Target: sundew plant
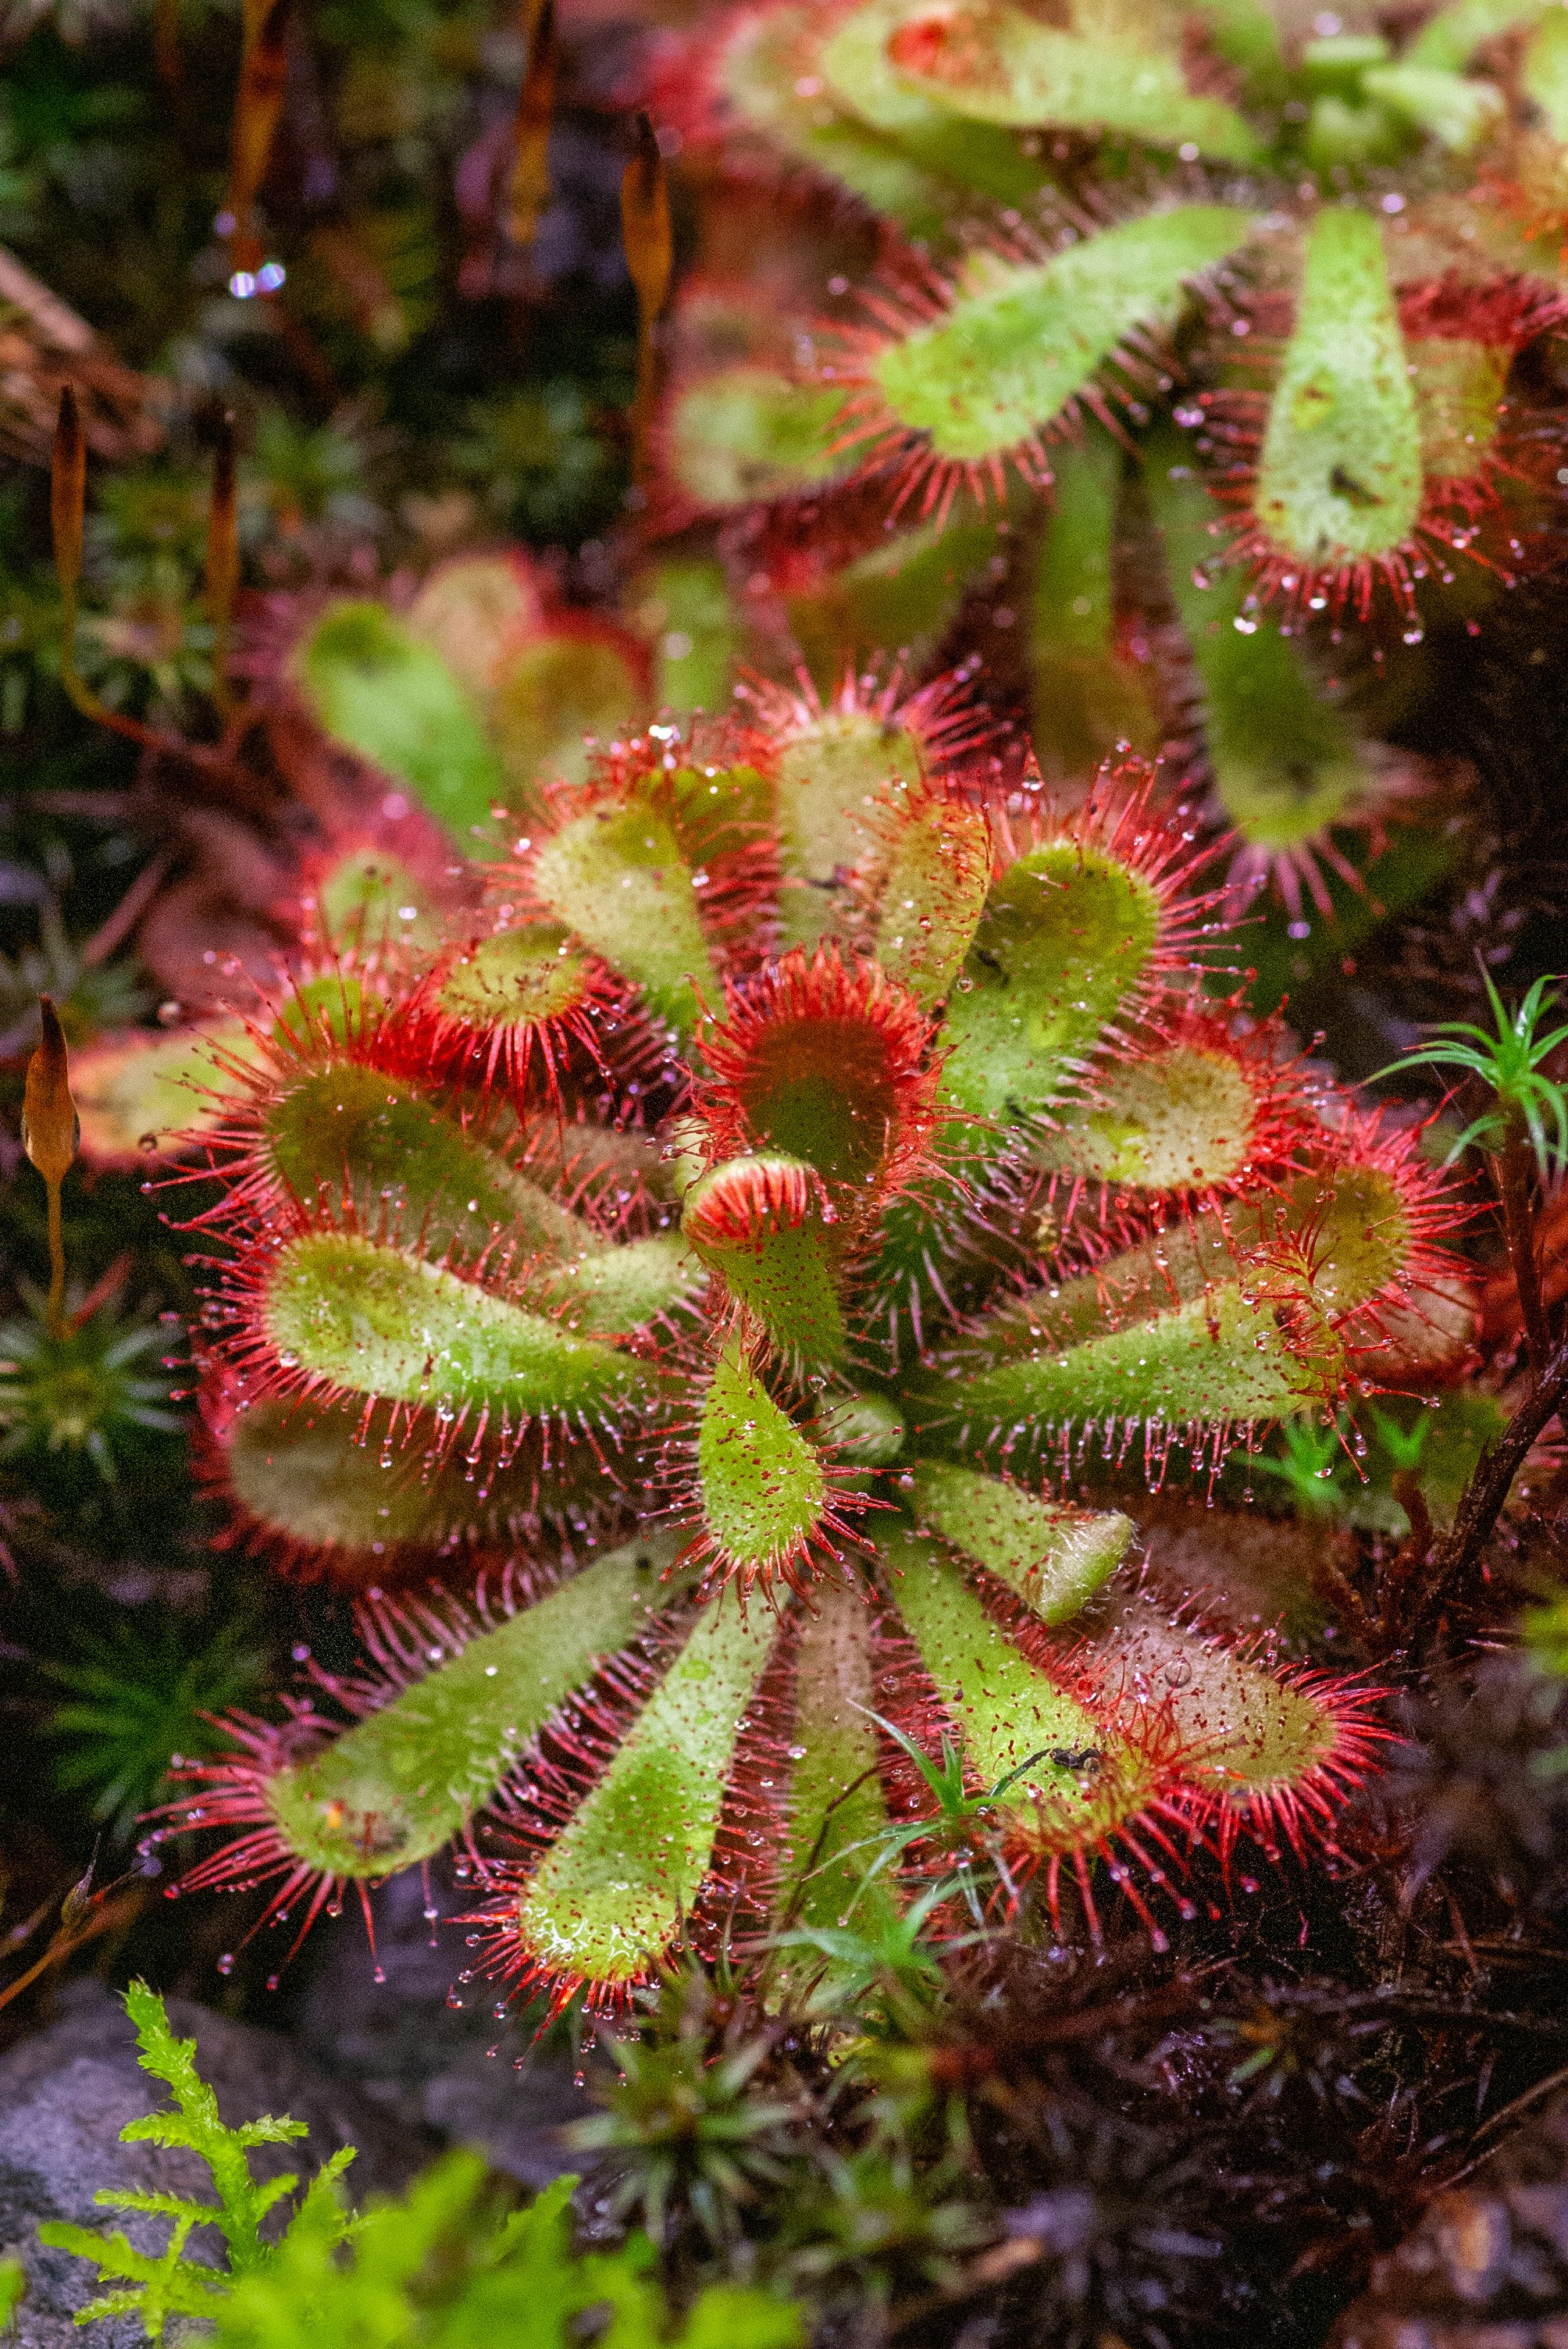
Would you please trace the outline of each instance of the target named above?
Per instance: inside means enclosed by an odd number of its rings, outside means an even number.
[[[1411,1130],[1393,1131],[1198,983],[1228,946],[1204,856],[1136,762],[1109,769],[1074,814],[970,785],[953,709],[927,694],[858,726],[825,710],[766,724],[655,728],[607,751],[489,881],[490,908],[428,957],[395,941],[319,961],[220,1055],[201,1147],[222,1194],[191,1226],[211,1257],[201,1353],[211,1474],[262,1554],[365,1590],[366,1671],[317,1680],[282,1723],[235,1720],[232,1757],[199,1766],[153,1844],[195,1826],[222,1839],[184,1872],[183,1889],[266,1884],[268,1916],[297,1922],[457,1840],[471,1847],[480,1968],[514,1988],[614,2005],[689,1935],[712,1951],[842,1916],[870,1874],[877,1836],[923,1799],[908,1753],[952,1747],[990,1806],[999,1915],[1037,1885],[1053,1920],[1125,1899],[1161,1939],[1193,1850],[1333,1848],[1335,1813],[1382,1737],[1366,1686],[1283,1662],[1139,1571],[1127,1515],[1076,1497],[1099,1475],[1164,1479],[1174,1454],[1202,1485],[1276,1421],[1419,1372],[1454,1351],[1463,1291],[1441,1243],[1456,1213]]]
[[[213,9],[144,0],[19,0],[0,13],[0,1076],[11,1140],[0,1213],[0,1627],[10,1779],[0,1832],[3,2036],[78,1962],[125,1985],[151,2064],[217,2164],[230,2269],[189,2261],[199,2204],[108,2185],[174,2230],[167,2248],[54,2228],[104,2278],[99,2313],[253,2336],[445,2338],[513,2307],[574,2339],[1126,2349],[1324,2349],[1550,2335],[1568,2303],[1562,2014],[1568,1975],[1568,1242],[1563,681],[1568,647],[1568,11],[1555,0],[505,0]],[[251,2122],[222,2051],[222,2128],[160,1993],[266,2024],[335,2081],[368,2063],[407,2150],[433,2114],[464,2145],[400,2200],[352,2211],[324,2172],[293,2214],[233,2163]],[[556,2067],[588,2176],[507,2217],[502,2132],[542,2130]]]

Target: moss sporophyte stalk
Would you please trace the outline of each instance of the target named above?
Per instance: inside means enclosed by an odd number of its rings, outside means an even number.
[[[900,1869],[870,1870],[878,1837],[921,1816],[907,1746],[961,1754],[1006,1907],[1034,1880],[1052,1917],[1125,1899],[1161,1936],[1194,1850],[1332,1848],[1336,1809],[1377,1753],[1376,1690],[1282,1661],[1139,1565],[1128,1516],[1080,1498],[1087,1482],[1184,1462],[1202,1484],[1278,1419],[1429,1374],[1463,1342],[1464,1288],[1440,1242],[1458,1215],[1410,1130],[1392,1131],[1201,981],[1233,947],[1189,819],[1135,760],[1108,767],[1077,812],[1055,816],[1035,785],[999,792],[938,724],[855,724],[852,692],[830,705],[763,707],[757,723],[660,725],[603,753],[431,947],[384,936],[329,955],[211,1050],[192,1170],[222,1191],[188,1226],[211,1258],[200,1348],[209,1473],[257,1554],[360,1590],[366,1666],[313,1681],[280,1722],[236,1716],[228,1756],[193,1765],[152,1841],[217,1835],[173,1889],[264,1886],[264,1916],[298,1923],[456,1843],[478,1873],[476,1965],[514,1992],[621,2002],[683,1936],[711,1951],[821,1926],[929,1879],[929,1850],[903,1837]]]

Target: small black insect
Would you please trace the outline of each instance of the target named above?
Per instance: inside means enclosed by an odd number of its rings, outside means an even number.
[[[973,948],[975,958],[1006,982],[1007,975],[998,957],[988,949],[977,946]]]
[[[1100,1749],[1087,1747],[1079,1751],[1058,1747],[1048,1750],[1047,1757],[1054,1766],[1076,1772],[1098,1773],[1104,1758]]]
[[[1359,481],[1342,466],[1336,464],[1331,471],[1330,488],[1357,509],[1376,508],[1383,504],[1384,500]]]

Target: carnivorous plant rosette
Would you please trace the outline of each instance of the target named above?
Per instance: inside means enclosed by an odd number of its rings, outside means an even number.
[[[498,876],[485,925],[424,958],[404,950],[325,967],[254,1023],[204,1136],[224,1195],[194,1226],[220,1253],[202,1342],[213,1469],[259,1550],[365,1588],[366,1671],[316,1682],[280,1724],[243,1717],[157,1832],[223,1831],[183,1887],[267,1885],[267,1916],[301,1920],[457,1840],[480,1853],[480,1966],[517,1988],[617,2002],[675,1943],[823,1924],[892,1895],[867,1849],[920,1809],[907,1748],[960,1751],[1006,1900],[1037,1874],[1052,1912],[1070,1893],[1092,1920],[1109,1881],[1157,1924],[1191,1847],[1321,1841],[1379,1737],[1367,1689],[1279,1661],[1129,1565],[1130,1518],[1068,1495],[1135,1454],[1156,1483],[1177,1450],[1205,1477],[1269,1423],[1452,1354],[1464,1315],[1441,1237],[1455,1215],[1410,1133],[1389,1132],[1201,986],[1217,905],[1190,831],[1135,761],[1107,770],[1076,813],[1055,817],[1030,787],[996,800],[923,753],[918,735],[799,706],[787,730],[660,727],[611,750]]]

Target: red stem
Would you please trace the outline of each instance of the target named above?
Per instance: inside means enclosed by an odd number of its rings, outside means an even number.
[[[1551,1340],[1542,1294],[1535,1244],[1533,1153],[1522,1120],[1511,1114],[1504,1143],[1493,1162],[1502,1208],[1505,1234],[1520,1305],[1532,1373],[1536,1383],[1542,1378],[1551,1351]]]

